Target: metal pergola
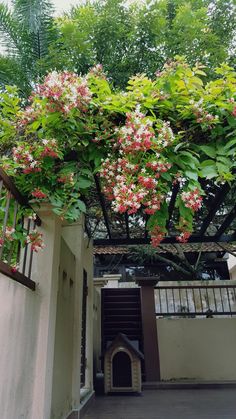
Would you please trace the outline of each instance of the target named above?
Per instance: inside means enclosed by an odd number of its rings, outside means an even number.
[[[106,199],[102,191],[99,177],[95,175],[95,185],[86,201],[88,212],[86,218],[86,228],[88,235],[94,238],[94,245],[98,246],[115,245],[127,245],[150,244],[150,239],[146,227],[148,217],[141,211],[135,215],[121,214],[114,213],[111,207],[111,203]],[[201,210],[196,213],[194,224],[194,231],[188,241],[190,243],[204,243],[217,242],[227,243],[236,241],[236,182],[217,184],[210,180],[201,180],[201,186],[205,193]],[[175,183],[169,197],[168,209],[169,215],[166,225],[168,233],[162,242],[164,244],[170,244],[177,243],[176,237],[178,233],[175,228],[177,221],[177,213],[175,207],[175,203],[179,190],[179,185]]]

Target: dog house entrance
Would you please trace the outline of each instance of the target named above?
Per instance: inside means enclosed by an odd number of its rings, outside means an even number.
[[[132,378],[131,361],[130,357],[127,353],[123,351],[118,351],[114,356],[112,361],[113,383],[113,387],[132,387]]]

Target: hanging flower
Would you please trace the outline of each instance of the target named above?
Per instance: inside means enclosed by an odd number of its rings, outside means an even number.
[[[194,188],[196,189],[190,191],[184,192],[182,192],[181,197],[182,201],[184,202],[186,207],[191,209],[194,211],[196,211],[200,209],[202,204],[202,197],[200,196],[200,192],[198,188]]]
[[[43,199],[47,198],[47,194],[45,193],[41,190],[37,188],[38,189],[36,189],[33,191],[32,191],[31,195],[37,199]]]
[[[14,240],[14,237],[13,236],[15,232],[15,228],[11,227],[8,227],[7,225],[5,232],[5,236],[7,240],[12,241]]]
[[[164,238],[165,234],[164,230],[159,226],[157,224],[151,231],[151,243],[153,247],[158,247],[161,242]]]
[[[27,236],[26,241],[27,244],[31,244],[31,250],[35,252],[37,252],[45,247],[42,237],[43,237],[42,233],[40,233],[36,230],[34,230]]]

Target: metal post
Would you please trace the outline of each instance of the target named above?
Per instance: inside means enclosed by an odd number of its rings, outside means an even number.
[[[154,291],[154,287],[158,281],[154,278],[136,278],[136,282],[141,286],[141,301],[142,323],[143,331],[144,353],[145,371],[146,381],[151,382],[160,381],[160,364],[158,344],[158,340],[155,304]]]

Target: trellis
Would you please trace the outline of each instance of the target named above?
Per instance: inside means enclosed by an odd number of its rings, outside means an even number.
[[[149,244],[150,240],[146,227],[147,217],[140,212],[136,218],[128,215],[127,213],[119,215],[113,213],[111,207],[110,202],[106,200],[101,190],[99,178],[95,177],[96,190],[92,190],[91,197],[88,201],[88,213],[86,217],[86,228],[89,235],[94,236],[94,245],[126,245]],[[218,242],[227,243],[236,241],[236,226],[235,222],[236,216],[236,205],[234,202],[236,183],[225,183],[219,186],[209,183],[201,183],[206,193],[202,210],[197,213],[195,217],[195,227],[193,232],[188,241],[190,243],[203,243]],[[168,207],[169,217],[166,224],[168,235],[163,239],[162,244],[168,244],[177,243],[176,236],[174,229],[175,202],[179,191],[179,185],[175,184],[172,189]],[[97,208],[97,216],[93,216],[94,208]],[[135,221],[139,222],[138,227],[133,225]],[[207,233],[210,227],[214,232]],[[225,212],[219,215],[223,207]],[[96,227],[100,224],[100,229]],[[93,219],[92,223],[90,217]]]

